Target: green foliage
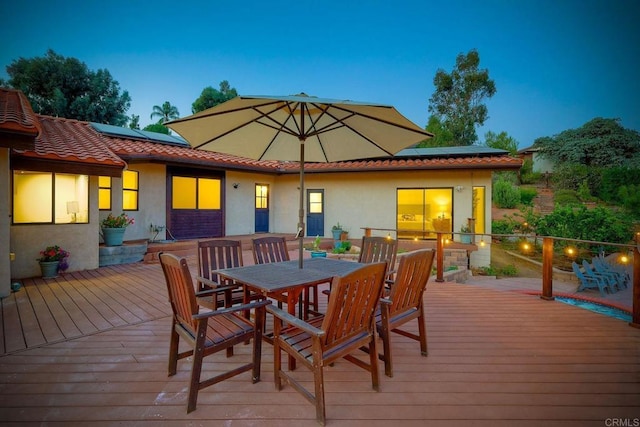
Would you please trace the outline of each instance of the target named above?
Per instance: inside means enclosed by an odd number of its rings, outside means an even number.
[[[621,201],[623,206],[629,213],[633,218],[640,219],[640,185],[621,186],[618,190],[618,197]]]
[[[165,101],[162,106],[154,105],[153,110],[150,116],[151,119],[158,118],[162,124],[174,119],[179,118],[179,112],[177,107],[173,106],[169,101]]]
[[[465,55],[461,53],[456,57],[456,64],[452,72],[448,73],[442,69],[438,69],[434,78],[435,91],[429,101],[428,111],[437,117],[442,123],[444,128],[451,132],[453,145],[471,145],[477,141],[476,126],[482,126],[488,117],[488,109],[483,102],[485,98],[490,98],[496,93],[495,82],[489,78],[489,73],[487,69],[479,69],[480,59],[479,53],[475,49],[470,51]]]
[[[586,181],[591,192],[600,187],[602,168],[588,167],[584,165],[572,163],[574,164],[567,163],[555,167],[552,180],[555,187],[559,189],[565,189],[578,190],[581,184]]]
[[[500,220],[492,220],[492,234],[514,234],[514,232],[516,225],[514,221],[507,219]]]
[[[154,124],[150,124],[143,128],[144,131],[148,131],[153,132],[160,133],[168,135],[170,134],[170,132],[169,128],[160,123],[156,123]]]
[[[210,86],[204,88],[199,97],[192,103],[192,113],[197,113],[220,104],[238,96],[237,92],[235,88],[231,88],[227,80],[223,80],[219,85],[220,89],[217,90]]]
[[[138,115],[132,114],[128,119],[129,123],[128,127],[131,129],[140,129],[140,116]]]
[[[131,99],[127,91],[120,92],[119,83],[113,79],[108,70],[100,69],[94,72],[76,58],[66,58],[49,49],[44,57],[14,60],[7,68],[9,79],[7,83],[13,88],[21,90],[29,100],[35,113],[114,125],[125,126],[128,120],[126,113],[130,106]]]
[[[434,135],[433,137],[425,140],[419,143],[417,147],[442,147],[455,145],[453,142],[453,137],[452,133],[445,128],[440,120],[437,116],[431,115],[429,118],[428,123],[425,129]]]
[[[485,144],[487,147],[504,150],[508,151],[510,155],[515,156],[518,150],[518,143],[516,139],[510,136],[504,131],[497,134],[491,131],[485,132]]]
[[[640,132],[622,127],[619,119],[613,119],[595,118],[577,129],[566,130],[555,136],[539,138],[533,144],[540,149],[540,154],[554,162],[555,165],[570,164],[578,164],[588,166],[610,167],[617,166],[630,166],[640,164]]]
[[[573,206],[580,205],[580,201],[578,198],[576,191],[572,190],[559,190],[554,193],[554,202],[556,206]]]
[[[521,184],[532,184],[541,181],[543,175],[539,172],[533,172],[533,161],[530,159],[525,159],[523,162],[523,166],[521,167],[519,175]]]
[[[513,265],[510,264],[500,268],[498,271],[498,275],[503,276],[513,277],[517,276],[518,272],[517,268]]]
[[[588,182],[587,178],[580,183],[577,191],[576,194],[579,199],[584,202],[592,201],[594,199],[589,188]]]
[[[570,238],[574,239],[598,241],[616,243],[628,243],[633,233],[632,224],[628,215],[599,206],[593,209],[587,209],[584,205],[577,208],[569,206],[558,206],[552,213],[541,217],[533,224],[538,235]]]
[[[533,200],[537,195],[537,191],[535,188],[527,187],[520,187],[520,202],[525,205],[529,206],[533,205]]]
[[[498,208],[515,208],[520,201],[520,192],[518,188],[510,182],[500,179],[493,185],[493,200],[495,204]]]
[[[640,168],[622,167],[613,167],[602,170],[601,181],[600,186],[593,193],[601,199],[610,203],[623,204],[623,200],[621,199],[618,191],[621,187],[631,185],[640,185]]]

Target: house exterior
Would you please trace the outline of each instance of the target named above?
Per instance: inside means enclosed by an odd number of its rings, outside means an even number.
[[[91,269],[99,267],[100,223],[110,213],[117,215],[124,211],[136,221],[126,229],[125,240],[191,239],[252,234],[258,232],[295,233],[298,221],[299,167],[297,162],[258,161],[207,151],[193,149],[179,137],[34,114],[21,92],[0,89],[0,178],[3,213],[0,217],[0,289],[9,286],[11,279],[40,276],[37,255],[48,245],[59,245],[70,252],[69,271]],[[452,147],[436,149],[409,149],[388,158],[305,165],[306,235],[331,237],[331,226],[339,222],[349,230],[351,239],[360,239],[368,227],[376,233],[409,239],[433,239],[436,224],[444,223],[449,232],[457,232],[471,218],[475,218],[475,232],[491,233],[491,175],[494,170],[518,170],[523,162],[504,151],[477,147]],[[489,265],[490,244],[471,253],[471,265]],[[21,103],[6,103],[6,99],[19,99]]]
[[[524,161],[529,159],[532,163],[532,171],[535,172],[544,174],[547,173],[552,174],[554,169],[554,165],[552,161],[546,158],[540,154],[540,149],[534,145],[529,147],[521,149],[517,153],[520,158]]]

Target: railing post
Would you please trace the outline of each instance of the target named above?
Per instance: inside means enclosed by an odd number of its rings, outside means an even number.
[[[541,298],[547,300],[554,300],[552,283],[553,279],[553,239],[549,237],[544,237],[543,240],[542,269],[542,293]]]
[[[442,232],[437,232],[437,237],[436,260],[436,267],[437,271],[436,282],[444,282],[443,274],[444,266],[444,246],[443,242],[444,238]]]
[[[365,233],[364,233],[366,237],[371,237],[371,232],[372,234],[371,228],[365,228]]]
[[[632,294],[632,321],[629,325],[633,327],[640,328],[640,235],[636,234],[636,245],[633,250],[633,280],[632,287],[633,285]]]

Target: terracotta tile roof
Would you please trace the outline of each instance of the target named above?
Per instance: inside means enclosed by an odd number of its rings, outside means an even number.
[[[21,91],[3,88],[0,88],[0,131],[4,131],[22,134],[35,137],[40,133],[40,127],[37,119],[26,96]]]
[[[128,162],[139,161],[154,161],[172,162],[212,167],[270,172],[278,172],[279,162],[271,161],[260,161],[219,153],[174,145],[127,138],[121,138],[104,135],[105,139],[109,148],[116,154]]]
[[[43,159],[116,166],[125,167],[125,162],[113,153],[108,147],[103,136],[98,133],[86,122],[68,119],[37,115],[41,125],[42,131],[36,141],[35,150],[16,150],[22,157]]]
[[[305,173],[339,172],[358,171],[380,171],[403,170],[432,170],[455,169],[493,169],[497,170],[512,169],[519,169],[522,165],[522,159],[505,155],[499,156],[489,156],[485,157],[477,156],[443,158],[423,158],[415,159],[401,158],[379,159],[325,163],[310,163],[305,165]],[[300,169],[296,162],[282,162],[281,167],[283,172],[297,173]]]

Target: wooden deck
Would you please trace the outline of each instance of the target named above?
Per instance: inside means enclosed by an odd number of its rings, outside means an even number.
[[[616,425],[610,420],[640,420],[640,330],[629,326],[626,322],[528,294],[460,284],[430,282],[425,297],[430,357],[421,357],[416,343],[400,336],[393,336],[395,378],[381,377],[381,391],[372,391],[368,374],[346,361],[326,369],[327,425],[344,426],[406,426],[590,426]],[[2,300],[2,355],[0,359],[0,425],[157,426],[209,425],[316,426],[314,407],[289,386],[278,392],[274,389],[271,346],[263,345],[262,382],[253,385],[246,374],[202,390],[196,411],[186,415],[186,393],[190,364],[186,361],[178,362],[179,373],[169,379],[166,372],[170,318],[164,282],[159,264],[142,263],[67,274],[55,280],[29,279],[22,290]],[[248,360],[250,346],[240,346],[232,359],[219,354],[205,362],[205,372]],[[302,378],[312,378],[301,368],[296,373]]]

